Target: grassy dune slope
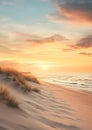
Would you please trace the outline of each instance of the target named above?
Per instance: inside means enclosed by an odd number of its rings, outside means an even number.
[[[26,75],[14,69],[10,68],[0,68],[0,76],[1,78],[3,75],[4,79],[3,81],[2,78],[0,80],[1,80],[0,83],[0,100],[9,105],[10,106],[14,107],[18,107],[19,103],[17,100],[18,100],[14,94],[13,90],[10,88],[13,87],[18,91],[19,88],[22,92],[23,92],[27,93],[32,91],[36,92],[40,92],[38,88],[33,86],[34,85],[29,84],[33,82],[36,83],[40,84],[39,83],[39,82],[35,77],[31,75],[31,76]],[[9,87],[9,82],[13,82],[14,85],[10,86]]]

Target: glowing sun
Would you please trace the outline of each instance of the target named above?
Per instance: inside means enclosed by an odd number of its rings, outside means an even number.
[[[51,69],[49,68],[52,67],[48,64],[40,64],[38,65],[40,69],[45,70]]]

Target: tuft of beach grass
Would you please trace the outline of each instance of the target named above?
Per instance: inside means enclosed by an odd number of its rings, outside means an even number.
[[[18,108],[19,103],[13,93],[9,87],[6,83],[0,83],[0,100],[4,102],[8,105],[15,108]]]
[[[11,80],[15,82],[16,86],[20,87],[18,88],[25,92],[36,91],[34,92],[39,92],[39,90],[36,86],[34,89],[31,85],[32,84],[27,82],[33,82],[39,84],[39,81],[36,79],[38,78],[36,78],[32,75],[27,75],[18,71],[17,70],[12,68],[8,68],[0,67],[0,74],[3,74],[7,77],[5,78]]]

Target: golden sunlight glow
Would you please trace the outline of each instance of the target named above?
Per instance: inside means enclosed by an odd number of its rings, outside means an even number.
[[[43,70],[47,70],[50,69],[51,65],[47,64],[38,64],[38,67]]]

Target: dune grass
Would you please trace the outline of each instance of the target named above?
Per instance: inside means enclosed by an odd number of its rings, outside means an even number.
[[[18,87],[19,85],[19,88],[25,92],[36,91],[34,92],[39,92],[39,89],[37,87],[33,88],[30,82],[30,85],[27,80],[26,81],[25,77],[21,76],[12,76],[11,78],[15,83]]]
[[[39,84],[39,82],[36,77],[31,74],[29,75],[23,74],[25,73],[20,72],[13,68],[1,67],[0,68],[0,74],[5,74],[7,77],[12,76],[22,77],[20,78],[24,79],[28,81],[31,81]]]
[[[8,85],[4,83],[0,83],[0,100],[4,102],[8,105],[15,108],[18,108],[19,103],[16,99],[16,98],[13,94],[11,90],[10,90]]]
[[[33,81],[32,82],[40,84],[36,77],[35,78],[32,74],[28,75],[24,74],[24,78],[29,81]]]
[[[4,74],[5,75],[7,79],[14,81],[16,85],[17,86],[22,90],[25,92],[31,92],[29,91],[39,92],[39,90],[36,86],[34,89],[31,85],[31,84],[28,83],[28,80],[30,82],[31,81],[35,83],[38,83],[39,85],[39,81],[36,79],[38,78],[36,78],[32,75],[29,76],[18,71],[14,69],[10,68],[4,68],[0,67],[0,74]]]

